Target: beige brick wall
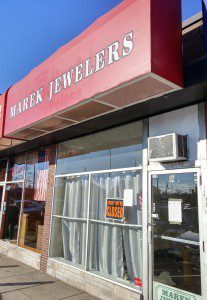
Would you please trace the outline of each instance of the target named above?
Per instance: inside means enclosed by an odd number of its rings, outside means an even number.
[[[26,264],[36,269],[40,269],[40,254],[33,252],[18,246],[10,243],[11,242],[0,240],[0,253]]]
[[[50,234],[50,225],[52,209],[53,194],[54,182],[55,169],[56,149],[56,145],[52,145],[54,146],[50,146],[50,156],[49,167],[48,182],[47,186],[46,203],[45,211],[44,224],[43,232],[42,245],[42,253],[40,263],[40,267],[41,271],[46,272],[47,266],[48,253]]]
[[[93,275],[93,274],[74,268],[61,262],[52,260],[53,259],[48,259],[47,269],[47,273],[54,277],[59,279],[92,295],[100,299],[107,300],[140,300],[143,298],[140,294],[123,287],[119,286],[118,284],[112,283],[103,278],[103,279]]]

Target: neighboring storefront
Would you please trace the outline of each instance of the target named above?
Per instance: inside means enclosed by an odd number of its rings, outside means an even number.
[[[45,204],[48,180],[49,154],[49,148],[27,153],[7,159],[1,160],[1,179],[0,183],[1,207],[1,239],[4,241],[9,241],[12,245],[19,246],[24,249],[31,251],[37,254],[33,266],[39,268],[39,263],[42,246],[42,239],[44,222]]]
[[[205,68],[206,58],[203,40],[203,25],[202,16],[197,16],[183,24],[183,41],[182,37],[180,0],[161,1],[134,0],[124,2],[99,20],[74,40],[62,48],[0,97],[1,111],[0,167],[0,198],[1,204],[0,251],[102,299],[152,299],[156,300],[173,299],[207,299],[206,245],[207,241],[207,216],[206,189],[207,185],[206,96],[207,78]],[[184,85],[183,78],[182,57],[184,61]]]

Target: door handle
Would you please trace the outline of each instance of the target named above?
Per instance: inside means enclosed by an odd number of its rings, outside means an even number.
[[[152,226],[149,222],[148,224],[148,242],[151,246],[152,242]]]

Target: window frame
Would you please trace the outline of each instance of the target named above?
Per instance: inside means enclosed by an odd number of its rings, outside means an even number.
[[[119,223],[98,220],[90,218],[90,206],[92,202],[91,193],[91,177],[96,174],[113,173],[117,173],[131,171],[143,171],[142,165],[137,167],[134,167],[113,169],[109,169],[97,171],[92,171],[76,173],[61,174],[57,175],[55,173],[54,180],[53,198],[52,205],[51,220],[50,237],[48,253],[49,255],[49,259],[56,260],[54,261],[59,261],[60,257],[54,257],[51,255],[52,249],[53,225],[53,221],[56,217],[56,219],[65,219],[78,222],[86,222],[86,236],[85,257],[85,261],[84,265],[78,264],[72,262],[63,258],[65,264],[69,265],[78,269],[83,270],[99,277],[104,278],[111,281],[111,282],[115,282],[124,286],[129,287],[137,292],[142,293],[143,289],[136,286],[132,286],[132,283],[127,283],[129,282],[124,283],[120,278],[110,275],[106,276],[103,274],[93,270],[89,270],[89,258],[90,236],[90,224],[102,224],[111,225],[123,228],[134,228],[141,231],[143,236],[143,214],[142,217],[142,225],[135,224],[131,224]],[[53,214],[54,204],[56,200],[55,198],[55,194],[56,180],[59,178],[64,178],[69,177],[80,176],[83,175],[88,175],[89,179],[88,184],[89,184],[88,193],[87,214],[87,218],[79,218],[67,217],[55,214]],[[144,275],[143,272],[143,265],[142,268],[142,280]],[[143,237],[142,238],[142,250],[143,248]],[[143,173],[142,175],[142,182],[143,180]],[[143,213],[143,207],[142,210]]]

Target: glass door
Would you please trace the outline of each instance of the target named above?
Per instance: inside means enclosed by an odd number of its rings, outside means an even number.
[[[181,171],[167,172],[151,173],[151,204],[152,226],[152,245],[151,250],[152,262],[153,300],[174,299],[201,299],[201,280],[200,257],[199,222],[198,193],[198,183],[197,172]]]
[[[17,243],[19,220],[21,205],[22,194],[23,188],[23,183],[21,182],[18,182],[14,183],[10,183],[6,184],[5,191],[4,201],[3,206],[2,227],[3,227],[2,234],[2,239],[9,240],[11,241],[9,242]]]

